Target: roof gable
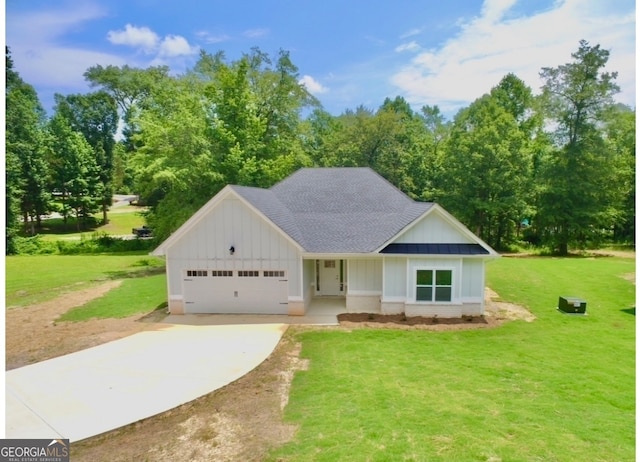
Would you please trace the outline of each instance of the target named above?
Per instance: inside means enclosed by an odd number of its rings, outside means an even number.
[[[154,250],[151,254],[160,256],[166,254],[167,250],[184,237],[227,198],[231,195],[241,200],[254,213],[260,216],[300,250],[304,249],[300,243],[296,241],[294,237],[283,229],[281,226],[273,222],[265,213],[261,211],[260,206],[264,206],[260,200],[255,200],[255,197],[261,197],[263,193],[269,191],[259,188],[251,188],[228,185],[219,192],[202,207]],[[257,205],[246,198],[247,197],[253,198]],[[249,190],[255,190],[253,195]],[[264,208],[271,210],[268,206]]]
[[[458,220],[437,204],[433,204],[421,217],[413,222],[381,247],[378,251],[386,253],[401,253],[402,249],[407,250],[407,254],[421,253],[426,254],[442,254],[489,255],[494,256],[499,255],[490,246],[472,232]]]

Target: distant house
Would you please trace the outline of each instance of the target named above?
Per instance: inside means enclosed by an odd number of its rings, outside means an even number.
[[[169,309],[171,313],[254,313],[303,315],[316,297],[333,297],[345,304],[345,311],[448,317],[483,314],[484,307],[485,262],[499,255],[439,205],[414,201],[369,168],[306,168],[298,171],[269,189],[228,185],[217,194],[152,253],[166,256]]]

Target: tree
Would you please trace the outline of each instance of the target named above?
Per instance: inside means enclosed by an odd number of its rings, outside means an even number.
[[[51,196],[47,190],[48,176],[48,167],[44,159],[42,132],[45,116],[34,88],[22,80],[18,73],[13,70],[13,65],[8,48],[6,50],[6,88],[5,92],[6,104],[6,173],[7,177],[6,188],[6,220],[7,250],[11,250],[13,246],[12,240],[16,233],[15,226],[18,212],[22,215],[26,230],[35,235],[36,223],[39,228],[41,216],[47,213],[50,208]]]
[[[212,56],[203,52],[194,68],[185,75],[163,79],[150,88],[133,119],[137,132],[132,138],[138,148],[129,161],[135,173],[135,185],[141,197],[153,208],[147,218],[159,238],[165,237],[174,230],[191,214],[227,183],[265,187],[271,186],[301,166],[311,163],[302,148],[300,113],[303,108],[314,104],[315,100],[298,81],[297,71],[286,52],[280,52],[275,63],[257,48],[236,61],[227,63],[221,53]]]
[[[555,125],[553,140],[556,148],[544,169],[544,190],[540,197],[538,220],[545,229],[547,239],[561,255],[567,255],[570,244],[583,245],[614,224],[615,214],[615,169],[611,168],[611,152],[607,148],[600,125],[604,113],[612,104],[614,94],[620,90],[614,82],[617,72],[603,72],[610,54],[599,45],[591,46],[585,40],[581,40],[578,51],[572,54],[574,61],[554,68],[543,68],[540,75],[545,82],[542,88],[547,114],[551,123]]]
[[[332,145],[331,138],[336,136],[342,128],[342,126],[338,119],[323,109],[319,108],[313,110],[301,126],[303,149],[309,156],[314,165],[319,166],[329,166],[333,163],[328,157],[332,155],[330,146]]]
[[[137,131],[134,121],[136,114],[144,105],[144,101],[150,94],[153,88],[160,82],[168,78],[169,74],[169,66],[162,66],[150,67],[146,69],[134,68],[125,65],[121,67],[110,65],[106,66],[96,65],[88,69],[83,75],[91,87],[99,87],[113,97],[121,111],[122,119],[124,123],[123,135],[128,152],[134,151],[137,147],[133,141],[133,136]]]
[[[81,221],[85,223],[91,214],[99,210],[103,194],[102,185],[99,180],[99,168],[96,164],[92,149],[81,133],[72,130],[66,118],[57,113],[49,122],[49,128],[48,159],[52,169],[52,186],[61,199],[61,213],[66,226],[69,215],[75,214],[78,232],[80,229]]]
[[[386,137],[379,144],[380,153],[376,164],[371,166],[381,175],[408,195],[414,198],[424,198],[426,186],[432,178],[427,178],[432,171],[432,159],[428,152],[428,129],[421,115],[413,111],[404,98],[398,96],[392,100],[387,97],[374,117],[375,123],[375,137],[381,136]]]
[[[605,141],[607,148],[611,153],[613,161],[611,165],[616,171],[616,179],[615,184],[610,186],[618,189],[617,197],[621,200],[617,206],[616,220],[613,226],[613,239],[617,242],[635,242],[635,201],[635,168],[636,162],[635,151],[636,145],[635,141],[636,125],[635,111],[623,105],[614,105],[605,115],[604,121]]]
[[[444,197],[443,184],[445,168],[445,148],[451,132],[452,124],[446,121],[438,106],[432,106],[426,105],[421,108],[421,118],[425,127],[425,135],[422,149],[422,168],[412,169],[415,184],[417,189],[420,193],[419,196],[422,200],[433,201],[437,201]]]
[[[116,102],[109,94],[104,91],[83,95],[78,94],[64,96],[57,94],[55,96],[56,106],[55,110],[67,119],[72,130],[82,133],[84,137],[93,149],[95,160],[100,172],[99,179],[103,193],[102,201],[103,223],[108,223],[107,212],[112,202],[113,190],[114,160],[115,137],[118,126],[118,116]]]
[[[260,186],[269,186],[285,177],[294,169],[309,163],[309,159],[304,153],[300,136],[300,113],[304,107],[317,107],[317,101],[298,81],[297,69],[291,61],[288,52],[280,51],[274,69],[272,59],[255,47],[238,61],[230,63],[223,62],[220,55],[213,57],[201,56],[202,65],[196,65],[200,76],[203,68],[208,69],[208,80],[205,92],[207,98],[211,130],[210,136],[217,154],[221,173],[232,183]]]
[[[441,202],[483,239],[496,248],[504,248],[513,238],[525,211],[530,167],[530,157],[527,147],[527,140],[513,115],[501,105],[501,100],[488,94],[472,103],[469,107],[460,111],[455,117],[445,156],[445,185],[447,192]]]

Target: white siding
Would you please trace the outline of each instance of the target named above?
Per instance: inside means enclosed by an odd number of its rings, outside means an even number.
[[[354,260],[348,260],[348,289],[349,293],[358,294],[378,294],[382,293],[382,259],[356,259]]]
[[[191,269],[263,270],[286,270],[289,281],[289,296],[302,297],[300,258],[297,248],[272,225],[238,199],[232,196],[226,198],[170,248],[167,251],[169,295],[182,295],[182,270]],[[234,255],[230,255],[229,249],[233,245],[235,249]]]
[[[481,300],[484,295],[484,261],[477,259],[466,259],[463,261],[462,278],[462,289],[461,296],[465,299]]]
[[[384,290],[381,306],[381,312],[389,314],[395,314],[404,312],[407,316],[425,316],[456,317],[463,315],[479,315],[483,313],[484,277],[484,261],[479,259],[417,257],[413,258],[397,257],[385,257],[383,266]],[[415,298],[416,286],[416,273],[418,269],[452,269],[452,301],[447,303],[434,303],[416,302]]]
[[[440,215],[437,213],[431,213],[423,218],[394,241],[394,243],[475,243],[475,241],[466,236]]]
[[[384,287],[383,294],[385,299],[396,298],[405,298],[407,293],[407,279],[406,258],[402,257],[384,257],[384,272],[383,276],[384,280]]]
[[[304,260],[303,263],[303,297],[305,305],[309,304],[314,292],[315,282],[315,260]]]

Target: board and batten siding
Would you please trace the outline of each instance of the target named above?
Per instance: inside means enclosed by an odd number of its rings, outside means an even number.
[[[384,295],[385,299],[404,300],[406,299],[407,291],[407,280],[406,257],[384,257],[383,267]]]
[[[380,312],[381,307],[382,285],[382,258],[356,259],[349,259],[347,263],[347,281],[346,308],[348,312],[366,312],[373,313]]]
[[[438,315],[444,317],[457,317],[463,314],[477,315],[482,313],[484,292],[484,261],[480,259],[456,257],[452,258],[422,257],[385,257],[383,264],[383,283],[382,312],[391,314],[404,312],[408,314],[429,316]],[[416,283],[416,273],[418,269],[452,269],[453,282],[452,302],[442,304],[431,304],[415,301]]]
[[[286,270],[289,283],[289,296],[302,297],[301,276],[301,258],[297,248],[272,225],[236,197],[230,196],[225,198],[167,251],[169,290],[169,295],[182,295],[182,285],[183,271],[189,269],[252,270]],[[229,250],[231,246],[235,248],[232,256]]]
[[[347,278],[348,284],[348,292],[354,294],[367,295],[382,294],[382,259],[348,259],[348,274]]]
[[[484,260],[478,259],[468,259],[463,259],[462,274],[462,278],[461,297],[464,302],[482,302],[484,295],[484,278],[485,264]]]
[[[411,227],[394,241],[394,243],[475,243],[472,239],[462,233],[440,215],[436,213],[431,213],[422,218],[420,221]]]

